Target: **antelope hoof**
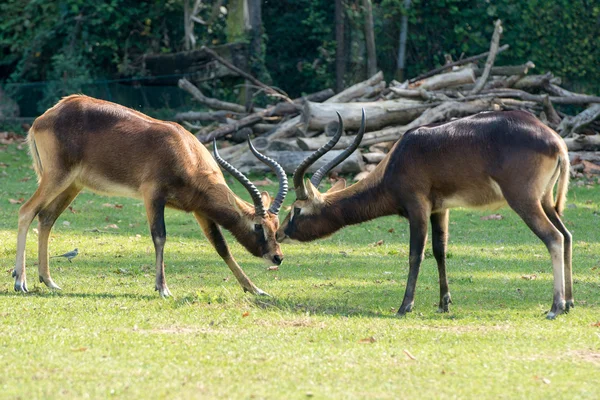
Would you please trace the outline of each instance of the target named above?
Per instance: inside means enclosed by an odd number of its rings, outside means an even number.
[[[437,311],[439,313],[448,313],[449,311],[449,306],[452,302],[451,296],[450,293],[446,293],[441,300]]]
[[[172,295],[170,291],[166,285],[162,286],[164,287],[156,287],[155,290],[159,292],[161,298],[165,298],[172,297]]]
[[[565,313],[568,313],[571,309],[575,308],[574,304],[574,300],[570,299],[572,300],[567,300],[565,306]]]
[[[557,303],[554,303],[551,309],[548,313],[546,317],[546,319],[551,320],[555,319],[558,315],[562,314],[566,309],[565,301],[563,300]]]
[[[406,305],[403,304],[398,311],[397,314],[397,315],[401,317],[406,315],[404,314],[411,312],[413,308],[414,302],[412,302]]]
[[[44,278],[41,276],[39,276],[39,279],[40,283],[44,283],[49,289],[58,290],[63,290],[57,285],[56,285],[50,277],[46,278]]]
[[[247,291],[257,296],[273,297],[271,295],[266,292],[255,286],[254,286],[250,289],[248,289],[244,288],[244,291]]]
[[[28,291],[26,282],[25,278],[21,279],[19,279],[18,276],[15,280],[14,289],[16,292],[20,292],[27,293]]]

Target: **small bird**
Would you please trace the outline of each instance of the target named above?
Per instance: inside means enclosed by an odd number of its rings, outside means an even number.
[[[78,255],[78,248],[75,248],[75,249],[69,252],[65,253],[61,255],[50,257],[51,258],[66,257],[69,262]]]

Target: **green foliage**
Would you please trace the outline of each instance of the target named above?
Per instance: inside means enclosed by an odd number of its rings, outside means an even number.
[[[90,79],[137,75],[142,72],[142,55],[183,50],[183,0],[111,0],[96,2],[81,0],[4,0],[0,6],[0,79],[9,82],[59,80],[50,90],[72,91]],[[536,65],[536,73],[550,71],[566,80],[568,87],[592,93],[600,93],[600,23],[600,5],[588,0],[413,0],[410,9],[406,75],[410,77],[442,64],[447,53],[455,59],[488,50],[494,20],[501,18],[505,29],[502,42],[511,45],[510,50],[498,55],[498,64],[516,64],[532,60]],[[330,0],[280,0],[263,3],[266,50],[265,61],[273,83],[294,96],[335,86],[335,53],[334,2]],[[381,0],[373,2],[378,64],[389,80],[395,73],[400,24],[404,0]],[[365,58],[361,1],[346,0],[347,83],[365,79]],[[225,14],[212,19],[213,1],[202,2],[200,17],[214,22],[209,26],[195,25],[199,44],[217,44],[226,42]],[[267,71],[253,70],[255,74],[268,81]],[[251,64],[263,64],[261,56],[251,60]],[[53,95],[46,93],[42,95],[48,103]],[[65,75],[77,82],[65,82]]]
[[[38,111],[42,113],[57,102],[62,97],[75,93],[84,93],[83,86],[91,82],[90,68],[86,58],[81,55],[70,55],[59,53],[52,57],[52,62],[49,77],[48,85],[45,87],[43,99],[38,104]]]
[[[283,0],[275,2],[271,2],[263,7],[263,22],[268,39],[266,61],[267,66],[276,85],[285,89],[290,95],[295,96],[320,90],[327,87],[332,87],[335,81],[334,70],[335,47],[333,18],[334,14],[334,2],[319,0]]]
[[[502,19],[504,30],[501,42],[510,45],[510,49],[497,57],[500,64],[520,64],[530,60],[536,64],[536,74],[551,71],[557,76],[564,78],[572,85],[583,86],[592,92],[600,91],[600,45],[598,41],[600,36],[600,6],[590,7],[590,2],[585,0],[539,0],[517,1],[457,0],[414,0],[409,13],[409,33],[407,66],[408,76],[414,76],[424,71],[443,64],[445,54],[451,54],[455,60],[462,55],[473,55],[488,50],[495,19]],[[383,0],[377,10],[383,21],[387,21],[393,25],[378,24],[378,50],[380,59],[385,59],[388,51],[394,51],[399,30],[402,0]],[[392,36],[384,34],[383,28],[395,31]]]
[[[509,50],[499,55],[497,62],[501,64],[521,64],[531,59],[536,65],[536,73],[551,71],[557,76],[564,78],[568,86],[594,93],[600,92],[600,23],[600,6],[590,7],[590,2],[585,0],[521,0],[500,1],[478,0],[414,0],[408,12],[409,18],[406,75],[410,77],[443,64],[447,53],[455,59],[488,51],[494,21],[499,18],[503,21],[504,31],[502,42],[511,45]],[[268,64],[278,85],[291,91],[302,92],[333,85],[334,77],[335,42],[333,2],[326,0],[303,0],[298,2],[282,1],[265,7],[265,27],[270,40],[268,47]],[[390,79],[395,74],[400,26],[404,0],[382,0],[373,4],[376,43],[379,66]],[[347,0],[347,38],[358,51],[347,52],[349,58],[364,60],[362,41],[362,25],[359,2]],[[347,59],[349,81],[365,79],[363,67],[357,72],[355,60]]]
[[[85,62],[88,75],[94,77],[114,77],[118,75],[140,74],[142,57],[146,53],[171,52],[181,50],[183,45],[183,2],[179,0],[154,0],[141,2],[133,0],[113,0],[94,2],[83,0],[64,0],[58,1],[36,0],[8,0],[0,4],[0,54],[9,55],[3,65],[10,65],[12,71],[10,81],[30,81],[45,80],[62,75],[62,71],[57,69],[72,63]],[[216,44],[224,41],[224,19],[219,17],[211,27],[196,29],[199,44],[207,43]],[[202,8],[201,16],[207,18],[212,9],[208,6]],[[54,59],[57,54],[63,54],[64,60]]]

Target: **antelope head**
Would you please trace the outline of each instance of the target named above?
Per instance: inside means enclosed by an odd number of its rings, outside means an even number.
[[[279,183],[279,190],[274,200],[266,191],[261,193],[251,181],[233,166],[227,162],[219,155],[215,140],[213,143],[214,155],[219,165],[233,176],[247,189],[251,196],[253,205],[248,204],[231,193],[228,197],[228,201],[235,210],[242,221],[238,226],[243,226],[241,230],[231,230],[239,242],[254,256],[263,258],[266,263],[280,265],[283,259],[283,255],[275,236],[279,226],[278,214],[288,190],[287,177],[282,167],[274,160],[258,152],[248,138],[249,148],[257,158],[269,167],[277,175]]]
[[[296,194],[296,200],[292,205],[290,213],[287,215],[277,233],[277,241],[282,242],[288,239],[303,241],[309,241],[328,236],[341,227],[341,211],[329,206],[335,201],[336,193],[346,188],[346,182],[343,178],[338,181],[325,193],[319,192],[318,187],[323,178],[332,169],[343,161],[354,152],[359,145],[365,131],[365,112],[363,108],[361,126],[352,144],[335,158],[317,170],[310,180],[305,181],[304,176],[309,167],[336,145],[344,130],[342,116],[337,112],[339,122],[337,131],[330,141],[304,160],[294,172],[293,181]]]

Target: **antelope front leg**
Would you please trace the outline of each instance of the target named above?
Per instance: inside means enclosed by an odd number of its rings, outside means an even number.
[[[193,213],[201,227],[205,235],[228,266],[242,287],[245,292],[249,292],[256,295],[270,295],[257,287],[248,277],[237,263],[233,257],[218,225],[212,221],[197,213]]]
[[[449,210],[442,211],[431,215],[430,219],[432,226],[432,243],[433,253],[437,263],[438,268],[440,291],[440,304],[439,302],[438,312],[449,312],[449,306],[452,302],[448,287],[447,275],[446,274],[446,254],[448,235]]]
[[[415,289],[421,263],[424,257],[424,248],[427,237],[427,216],[417,208],[418,215],[409,215],[410,233],[409,268],[409,274],[404,298],[402,304],[397,313],[399,316],[403,316],[408,312],[412,311],[414,302]]]
[[[166,230],[164,218],[165,200],[160,198],[151,199],[145,200],[145,202],[150,229],[155,249],[156,261],[156,273],[155,290],[159,292],[160,296],[163,298],[172,296],[168,288],[166,282],[164,268],[164,257],[163,259],[164,248],[166,241]]]

